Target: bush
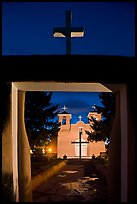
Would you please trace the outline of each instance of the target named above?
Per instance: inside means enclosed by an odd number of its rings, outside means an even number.
[[[108,160],[104,158],[102,158],[99,156],[94,159],[100,164],[105,165],[108,163]]]
[[[65,154],[63,157],[64,161],[65,160],[67,159],[67,155]]]

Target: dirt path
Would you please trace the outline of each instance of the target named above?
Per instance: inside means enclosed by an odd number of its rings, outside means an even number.
[[[36,202],[54,202],[58,201],[62,202],[73,201],[81,202],[94,201],[105,201],[107,200],[106,196],[106,192],[104,192],[105,198],[101,193],[105,190],[104,185],[104,183],[98,178],[96,174],[92,174],[90,177],[86,175],[85,174],[84,162],[70,162],[72,161],[68,162],[66,166],[65,166],[54,176],[50,179],[44,184],[35,190],[33,192],[33,201]]]

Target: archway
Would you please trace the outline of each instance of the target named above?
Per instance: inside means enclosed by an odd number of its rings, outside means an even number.
[[[128,107],[127,92],[127,88],[126,84],[111,84],[89,83],[70,83],[48,82],[13,82],[12,85],[12,123],[13,155],[14,171],[13,169],[14,187],[16,192],[19,196],[18,186],[18,182],[20,178],[18,175],[18,155],[23,153],[20,147],[18,150],[18,141],[20,137],[24,137],[25,133],[20,133],[23,135],[19,135],[18,130],[20,128],[19,124],[20,118],[18,110],[19,104],[19,100],[24,100],[25,91],[63,91],[61,90],[70,91],[87,91],[91,92],[95,91],[102,92],[107,92],[112,91],[116,94],[117,102],[117,107],[115,124],[112,136],[113,135],[111,139],[111,146],[112,146],[110,155],[111,159],[110,170],[110,180],[111,184],[110,191],[110,197],[114,197],[114,193],[117,193],[116,200],[120,196],[120,201],[127,201],[128,189],[128,149]],[[116,173],[116,168],[118,173],[117,181],[117,185],[115,187],[115,180],[114,176]],[[21,165],[20,162],[23,161],[19,161],[19,166]],[[24,192],[24,196],[26,196],[25,194]],[[19,107],[22,108],[24,107]]]

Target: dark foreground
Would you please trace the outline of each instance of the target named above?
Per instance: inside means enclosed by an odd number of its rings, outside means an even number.
[[[66,166],[61,169],[57,174],[50,179],[44,184],[35,190],[33,192],[33,202],[58,202],[56,201],[63,202],[94,202],[107,202],[108,200],[107,183],[103,179],[98,176],[96,172],[92,171],[91,163],[89,161],[85,160],[80,161],[78,160],[69,160]],[[90,165],[89,167],[87,166]]]

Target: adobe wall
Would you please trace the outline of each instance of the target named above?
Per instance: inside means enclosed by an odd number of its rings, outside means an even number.
[[[25,92],[19,91],[19,100],[18,113],[19,117],[18,119],[19,123],[18,127],[18,152],[19,170],[19,198],[20,202],[28,202],[32,201],[32,189],[31,172],[31,167],[30,152],[30,148],[28,139],[25,127],[25,122],[24,117],[25,107],[24,109],[25,103]]]
[[[109,181],[108,186],[109,194],[109,198],[110,202],[120,202],[121,198],[121,135],[120,110],[120,95],[119,91],[116,95],[116,109],[115,118],[113,124],[111,133],[110,138],[109,153],[109,157],[108,161],[109,161],[108,169],[109,173],[108,172],[109,177],[108,179]]]
[[[7,83],[1,85],[2,95],[1,99],[2,105],[1,111],[2,119],[2,189],[3,191],[2,196],[3,196],[2,200],[6,202],[11,201],[15,201],[14,198],[13,179],[13,174],[12,155],[12,129],[11,110],[11,85],[10,83],[5,84]]]
[[[11,174],[13,173],[12,162],[12,132],[11,115],[11,84],[4,84],[2,88],[3,92],[2,97],[2,101],[3,105],[2,110],[2,119],[3,117],[2,124],[2,173],[5,174]]]
[[[18,138],[17,139],[15,134],[13,134],[12,125],[12,96],[12,91],[11,83],[5,83],[1,86],[2,90],[2,110],[1,115],[2,113],[2,177],[3,201],[8,202],[28,201],[32,201],[32,197],[31,192],[32,194],[31,185],[31,171],[29,147],[27,135],[25,134],[25,130],[21,129],[26,127],[21,123],[23,122],[24,124],[24,100],[23,96],[20,95],[20,106],[17,104],[17,109],[19,113],[20,118],[18,118],[19,123],[18,130],[19,130],[18,134]],[[16,158],[17,158],[19,162],[19,166],[17,166],[17,170],[15,166],[16,164]],[[17,144],[18,148],[18,149],[14,148],[13,150],[13,145],[15,148]],[[15,116],[16,112],[14,112]],[[19,189],[19,193],[18,195],[18,191]]]
[[[76,143],[73,143],[79,139],[79,135],[80,127],[82,127],[82,134],[81,138],[86,141],[88,136],[85,132],[85,130],[87,130],[91,131],[91,128],[89,124],[85,124],[83,121],[79,121],[75,124],[69,124],[71,123],[61,126],[61,128],[58,135],[57,152],[59,153],[57,154],[58,158],[64,158],[62,157],[66,154],[68,158],[74,158],[75,152],[76,151],[75,146]],[[96,157],[100,155],[100,152],[104,152],[106,151],[105,147],[105,143],[103,142],[90,142],[88,143],[87,144],[87,157],[90,158],[91,158],[93,154],[96,156]]]

